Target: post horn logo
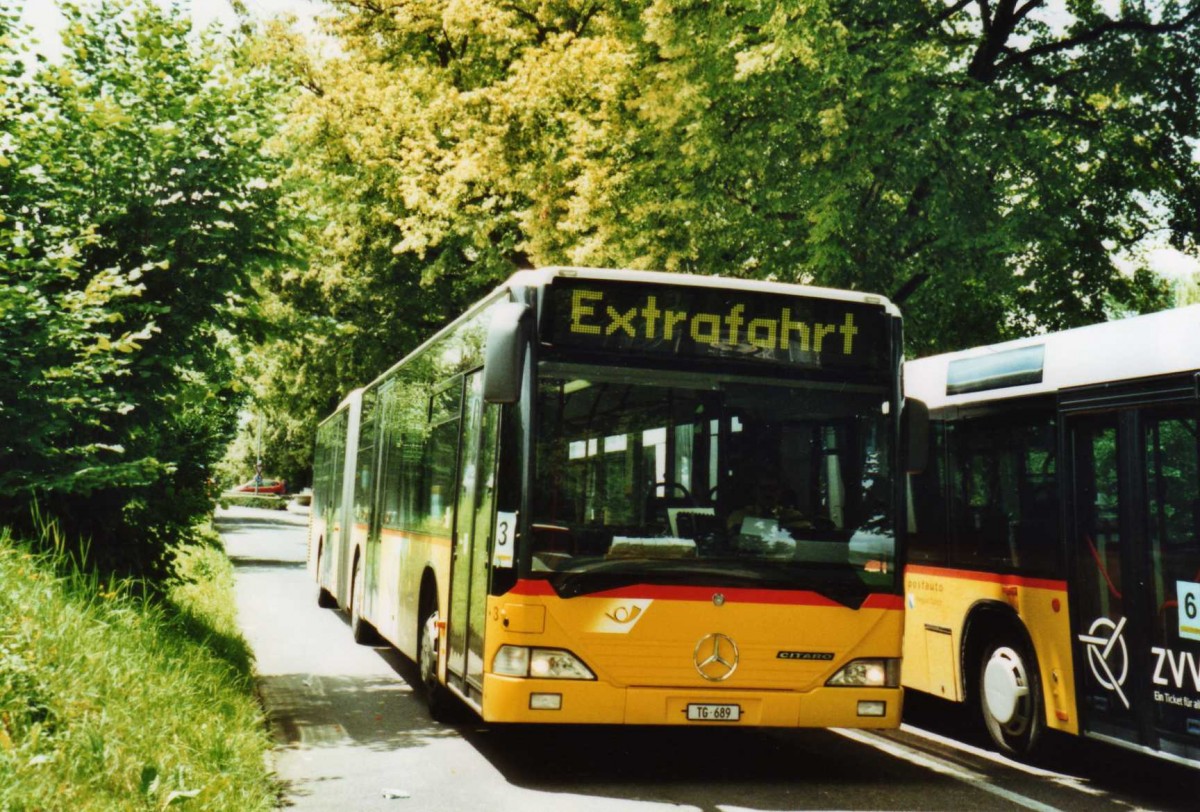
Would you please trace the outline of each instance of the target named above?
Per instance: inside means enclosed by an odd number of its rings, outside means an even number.
[[[708,681],[719,682],[728,679],[738,667],[739,657],[737,646],[730,637],[719,633],[710,633],[699,640],[695,648],[693,657],[695,666],[699,674]]]
[[[614,611],[605,613],[605,616],[614,622],[620,624],[625,624],[633,622],[641,613],[641,607],[635,605],[631,608],[624,606],[619,606]]]

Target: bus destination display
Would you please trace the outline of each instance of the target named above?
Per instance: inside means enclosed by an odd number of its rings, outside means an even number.
[[[889,365],[888,318],[882,307],[847,301],[702,287],[672,287],[633,282],[557,279],[548,290],[546,329],[542,338],[553,346],[625,355],[722,358],[846,370],[885,370]]]

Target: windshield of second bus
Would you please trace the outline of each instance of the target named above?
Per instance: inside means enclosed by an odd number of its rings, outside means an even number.
[[[812,382],[723,379],[641,372],[624,375],[614,370],[576,370],[569,374],[544,374],[540,380],[532,527],[532,574],[545,573],[563,594],[591,592],[637,582],[817,589],[842,601],[856,603],[872,588],[889,588],[895,577],[887,395],[885,387],[851,387]]]

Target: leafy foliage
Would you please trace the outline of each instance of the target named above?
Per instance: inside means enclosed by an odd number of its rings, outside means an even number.
[[[64,60],[23,78],[14,59],[21,37],[0,36],[0,71],[4,76],[0,141],[0,247],[5,276],[0,301],[0,521],[27,525],[31,500],[61,520],[68,536],[91,537],[96,556],[107,565],[161,573],[167,545],[188,533],[194,519],[210,507],[204,481],[234,429],[239,401],[229,345],[253,277],[277,256],[275,169],[263,146],[273,127],[271,101],[278,96],[267,75],[240,60],[235,45],[213,32],[192,33],[189,20],[148,0],[112,0],[88,10],[65,4]],[[13,33],[12,16],[0,16],[1,32]]]
[[[268,313],[284,338],[263,350],[256,396],[280,473],[294,480],[306,468],[315,424],[347,391],[379,374],[480,294],[521,266],[567,264],[663,269],[796,281],[894,294],[924,279],[905,304],[910,353],[919,354],[1101,320],[1110,314],[1165,307],[1167,286],[1143,266],[1124,274],[1114,260],[1164,232],[1177,248],[1194,251],[1200,222],[1200,172],[1197,167],[1200,8],[1190,2],[1113,3],[1022,0],[898,3],[891,0],[782,0],[778,2],[671,0],[505,0],[331,0],[334,50],[322,58],[279,26],[260,41],[265,55],[303,88],[286,134],[291,202],[308,217],[305,268],[267,276]]]
[[[624,42],[625,20],[606,14],[602,3],[556,1],[537,4],[389,2],[336,4],[345,12],[333,23],[341,55],[322,62],[276,28],[263,37],[273,63],[284,66],[306,91],[294,109],[285,141],[293,161],[288,183],[294,205],[308,217],[306,267],[266,277],[271,299],[264,307],[283,337],[266,346],[255,362],[262,365],[255,405],[267,418],[268,467],[292,481],[306,476],[315,425],[350,388],[378,375],[514,270],[562,256],[562,243],[574,240],[565,219],[585,156],[620,139],[607,106],[620,103],[618,92],[629,68]]]
[[[89,11],[68,4],[65,60],[28,78],[15,58],[23,38],[12,12],[0,12],[0,430],[0,520],[21,521],[35,496],[105,555],[149,562],[206,507],[205,480],[247,394],[266,427],[267,464],[275,476],[304,480],[316,422],[351,388],[382,372],[514,269],[547,264],[609,265],[800,281],[888,293],[916,290],[905,302],[910,353],[952,348],[1164,306],[1169,291],[1146,267],[1120,272],[1116,258],[1165,233],[1176,248],[1194,252],[1200,223],[1200,89],[1200,6],[1179,0],[1133,3],[967,0],[928,2],[614,0],[332,0],[335,47],[321,57],[281,22],[225,40],[146,0],[102,0]],[[247,331],[262,340],[259,350],[241,358],[232,348]],[[257,447],[242,443],[240,467]]]
[[[616,261],[792,279],[892,293],[920,274],[929,280],[906,306],[911,348],[919,352],[988,342],[1038,329],[1055,329],[1101,320],[1114,301],[1163,306],[1162,286],[1147,275],[1125,277],[1112,256],[1165,226],[1181,248],[1195,244],[1198,174],[1192,152],[1198,124],[1195,106],[1197,9],[1176,4],[1126,7],[1115,20],[1098,3],[978,2],[906,4],[871,2],[698,3],[658,0],[642,16],[645,27],[634,158],[606,210],[635,213],[614,223],[606,244],[622,246]],[[674,241],[653,240],[662,231]]]

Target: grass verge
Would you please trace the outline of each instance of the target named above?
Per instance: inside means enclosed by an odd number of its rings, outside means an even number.
[[[151,809],[242,810],[275,809],[278,791],[264,758],[271,745],[252,687],[251,656],[235,625],[232,565],[217,546],[184,548],[176,560],[177,575],[164,596],[135,582],[107,583],[79,568],[60,542],[57,554],[35,553],[0,527],[0,810],[147,810]]]

